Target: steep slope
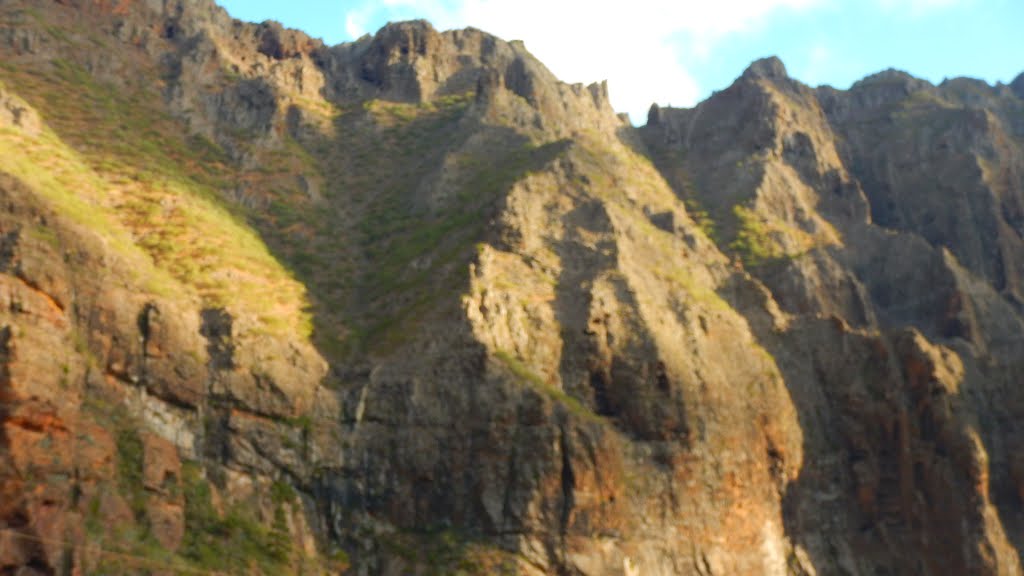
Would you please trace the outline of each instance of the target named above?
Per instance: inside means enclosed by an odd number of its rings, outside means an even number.
[[[524,49],[473,29],[438,33],[426,22],[395,23],[358,42],[331,47],[276,24],[240,24],[208,0],[79,2],[9,2],[0,6],[0,263],[3,282],[0,462],[0,569],[9,571],[301,573],[723,574],[1018,573],[1020,467],[1014,457],[1022,322],[1017,299],[1020,97],[1011,90],[955,81],[926,89],[935,102],[868,80],[847,92],[809,89],[789,79],[777,60],[757,62],[732,87],[692,110],[653,109],[648,126],[637,131],[611,110],[604,85],[563,85]],[[974,217],[934,199],[941,194],[959,195]],[[930,198],[934,218],[901,206]]]
[[[94,303],[75,292],[61,310],[99,310],[63,320],[81,341],[66,353],[82,367],[64,380],[76,401],[59,410],[26,390],[12,390],[9,413],[57,413],[72,453],[83,425],[170,438],[185,471],[172,473],[173,539],[164,539],[148,503],[163,487],[137,486],[136,529],[127,532],[45,525],[31,498],[10,513],[33,531],[13,535],[7,565],[76,563],[92,571],[120,562],[175,559],[183,569],[306,570],[339,546],[360,553],[352,560],[365,569],[388,573],[445,562],[494,563],[519,571],[618,570],[634,564],[653,574],[713,561],[760,571],[762,546],[784,553],[778,490],[799,463],[798,430],[774,362],[752,343],[744,322],[714,292],[725,265],[650,164],[618,139],[627,128],[609,108],[604,88],[561,85],[523,49],[472,30],[439,34],[424,23],[397,24],[358,44],[328,48],[276,27],[237,25],[209,3],[189,2],[155,10],[134,3],[8,9],[7,107],[38,118],[35,130],[11,116],[5,165],[16,207],[42,202],[58,253],[37,255],[34,243],[15,246],[60,270],[59,249],[97,238],[92,258],[129,260],[107,268],[132,296]],[[111,511],[82,493],[80,462],[59,466],[66,480],[47,501],[64,520]],[[110,449],[100,457],[124,470],[122,493],[153,458],[143,441],[142,455]],[[44,154],[57,157],[81,181],[52,188],[35,170]],[[11,494],[31,493],[22,481],[36,469],[12,457]],[[714,541],[723,524],[758,547]],[[80,50],[84,42],[125,46],[115,56]],[[740,524],[731,508],[756,510],[757,524]],[[241,546],[242,558],[211,556],[217,546]],[[306,310],[312,311],[314,351],[303,339]],[[295,537],[285,549],[265,545],[284,531]],[[108,393],[102,408],[89,413],[84,401]],[[51,97],[60,91],[84,93],[72,103]],[[285,291],[293,273],[309,291]],[[23,234],[16,213],[6,227],[19,239]],[[38,429],[10,415],[11,430]],[[86,320],[96,315],[122,318],[100,326]],[[269,287],[276,301],[243,290]],[[268,248],[291,272],[261,257]],[[45,363],[26,372],[61,372]],[[159,317],[175,328],[152,329]],[[154,332],[172,340],[150,344]]]
[[[642,134],[680,197],[706,210],[719,244],[742,261],[791,320],[784,333],[759,330],[759,339],[777,359],[797,407],[804,436],[805,463],[798,482],[787,488],[787,528],[806,549],[817,571],[827,573],[1018,573],[1019,509],[1014,451],[1023,326],[1011,272],[1021,259],[1013,252],[1021,237],[1005,220],[1021,191],[1016,175],[1021,143],[1000,118],[1016,118],[1021,102],[1007,90],[964,80],[948,81],[939,88],[891,71],[854,85],[848,93],[825,88],[814,91],[788,78],[781,63],[771,58],[753,64],[734,85],[691,110],[654,109]],[[986,207],[975,213],[964,207],[970,203]],[[980,246],[1005,246],[1003,253]]]

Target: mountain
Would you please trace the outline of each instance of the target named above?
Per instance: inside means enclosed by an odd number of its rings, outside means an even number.
[[[776,58],[756,61],[729,87],[691,109],[652,108],[646,126],[636,129],[609,107],[606,85],[564,85],[524,48],[474,29],[439,32],[423,21],[392,24],[353,43],[331,46],[279,25],[238,23],[210,0],[6,0],[0,6],[0,568],[2,574],[241,573],[685,575],[764,574],[1019,574],[1024,540],[1024,284],[1024,75],[1006,87],[958,77],[936,86],[890,69],[843,90],[805,87]]]

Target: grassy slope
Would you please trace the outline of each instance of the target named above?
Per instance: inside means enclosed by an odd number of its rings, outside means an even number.
[[[54,29],[65,58],[0,60],[0,81],[4,91],[25,101],[38,112],[44,129],[36,136],[13,128],[0,129],[0,169],[24,181],[65,220],[100,235],[134,275],[126,280],[142,292],[224,307],[257,331],[280,336],[314,336],[323,352],[343,354],[356,350],[391,348],[405,337],[443,294],[450,293],[471,256],[502,191],[529,169],[544,163],[555,151],[521,139],[495,136],[481,148],[463,147],[479,125],[461,125],[472,100],[469,95],[447,97],[423,106],[370,101],[344,110],[324,109],[339,130],[300,145],[286,136],[275,150],[257,150],[257,169],[241,170],[217,144],[193,135],[164,109],[159,71],[138,60],[139,76],[113,85],[97,79],[75,60],[78,49],[102,41],[86,30],[69,30],[45,23],[45,14],[33,13],[28,23]],[[96,569],[118,571],[165,566],[176,574],[203,571],[284,573],[297,553],[274,545],[282,540],[244,509],[211,510],[209,486],[196,465],[188,465],[180,487],[186,502],[186,542],[177,555],[161,548],[148,533],[144,522],[109,533],[98,516],[87,523],[89,542],[117,552]],[[123,422],[114,405],[92,411],[92,417],[118,431],[121,478],[116,489],[131,496],[139,493],[137,423]],[[421,183],[448,159],[459,167],[459,176],[441,205],[430,209],[413,201]],[[316,207],[290,184],[298,176],[323,171],[325,203]],[[229,199],[241,183],[257,200],[247,207]],[[460,550],[453,561],[491,553],[482,548],[476,552]],[[229,548],[240,553],[217,554],[210,551]]]
[[[37,110],[47,127],[38,137],[7,129],[0,140],[0,169],[19,177],[49,201],[59,214],[108,238],[117,251],[137,262],[141,289],[159,295],[182,293],[198,298],[205,306],[223,306],[242,318],[251,318],[257,330],[278,334],[310,334],[311,324],[304,287],[274,258],[258,234],[251,229],[242,210],[223,201],[222,194],[239,176],[219,148],[205,139],[187,136],[182,126],[158,107],[161,97],[144,81],[127,89],[99,82],[71,61],[56,59],[47,66],[22,68],[10,60],[0,67],[0,82]]]
[[[335,137],[310,146],[324,168],[333,205],[343,205],[352,214],[355,275],[351,277],[345,316],[352,329],[346,341],[334,343],[341,352],[364,351],[385,354],[416,331],[419,324],[439,303],[439,299],[463,288],[466,267],[475,253],[473,246],[484,237],[491,218],[497,213],[503,195],[516,181],[550,161],[564,147],[559,143],[539,144],[504,127],[485,124],[473,111],[471,94],[446,96],[421,105],[370,100],[342,112],[336,120]],[[310,275],[310,284],[315,294],[324,290],[316,276]]]
[[[312,326],[305,287],[281,264],[251,224],[261,217],[276,225],[275,215],[254,214],[224,200],[224,193],[240,181],[269,180],[303,160],[294,148],[283,150],[279,164],[256,174],[243,174],[214,143],[188,134],[183,124],[166,114],[153,69],[119,87],[99,81],[70,59],[24,61],[5,57],[0,62],[0,90],[27,102],[39,115],[42,127],[38,134],[10,127],[0,128],[0,169],[24,182],[68,224],[97,233],[130,275],[121,279],[139,291],[166,298],[194,300],[204,306],[225,306],[253,332],[292,337],[308,337]],[[151,533],[145,510],[146,492],[142,483],[141,423],[133,420],[115,400],[99,399],[93,391],[82,414],[112,432],[117,440],[117,478],[102,489],[125,497],[136,521],[110,527],[96,498],[82,502],[84,536],[89,547],[85,567],[91,573],[245,573],[282,574],[304,569],[315,574],[326,560],[307,557],[294,547],[278,521],[266,527],[256,513],[255,503],[236,503],[221,510],[211,505],[209,485],[197,464],[186,464],[185,477],[171,489],[185,497],[186,540],[177,554],[162,548]],[[28,23],[42,26],[73,55],[83,42],[76,31],[46,24],[41,14],[31,14]],[[293,504],[274,498],[275,519]],[[34,228],[28,232],[59,240],[52,230]]]
[[[21,68],[12,63],[0,63],[0,80],[39,111],[50,129],[36,139],[11,130],[0,133],[0,167],[27,181],[65,216],[107,236],[118,250],[138,261],[142,288],[162,295],[182,291],[212,305],[258,319],[259,329],[282,335],[314,333],[322,351],[338,356],[356,350],[387,351],[417,329],[418,322],[457,286],[503,195],[513,183],[567,151],[564,142],[541,143],[497,126],[484,126],[472,116],[469,95],[451,96],[423,106],[372,101],[332,111],[335,131],[301,146],[285,137],[279,148],[264,154],[260,169],[245,172],[232,163],[215,144],[188,135],[183,125],[166,114],[154,80],[117,88],[97,81],[73,62],[57,60],[49,68]],[[595,195],[608,202],[615,219],[644,238],[644,283],[664,284],[709,308],[727,308],[708,280],[677,264],[678,238],[655,227],[621,192],[626,189],[657,209],[666,209],[675,201],[650,163],[624,146],[604,146],[602,134],[592,134],[569,153],[588,175]],[[230,510],[223,516],[210,513],[208,487],[191,471],[185,477],[189,533],[182,565],[231,570],[234,559],[209,553],[212,546],[227,545],[269,552],[258,560],[269,572],[280,563],[266,533]],[[601,422],[581,401],[540,381],[528,364],[501,350],[496,356],[512,375],[585,420]],[[303,167],[323,173],[325,204],[312,209],[309,201],[282,183]],[[241,181],[260,194],[262,202],[244,209],[223,199]],[[440,187],[429,185],[444,164],[456,175]],[[444,195],[433,204],[422,201],[425,191]]]

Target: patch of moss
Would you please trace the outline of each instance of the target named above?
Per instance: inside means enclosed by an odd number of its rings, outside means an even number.
[[[729,248],[741,258],[746,265],[754,266],[783,257],[784,253],[770,237],[768,225],[752,210],[742,205],[736,205],[733,209],[733,213],[737,221],[737,232],[734,240],[729,244]]]
[[[819,221],[820,230],[813,234],[789,223],[767,219],[751,209],[741,205],[733,207],[733,213],[737,221],[737,229],[735,238],[729,245],[729,249],[740,257],[746,266],[757,266],[780,260],[794,259],[819,246],[841,243],[839,233],[827,222]],[[773,238],[786,237],[797,247],[787,250]]]
[[[660,278],[683,289],[689,297],[713,310],[726,311],[732,311],[731,306],[715,291],[702,285],[691,275],[682,269],[676,264],[669,261],[655,269],[655,274]]]
[[[698,227],[705,236],[717,245],[718,241],[718,234],[717,225],[714,219],[707,210],[705,210],[695,198],[688,198],[683,201],[688,213]]]
[[[118,457],[118,477],[121,494],[128,502],[135,517],[136,523],[145,528],[149,522],[146,513],[146,494],[143,482],[144,458],[144,446],[137,429],[121,421],[116,437],[116,442]]]
[[[208,481],[203,477],[199,466],[193,463],[186,463],[182,469],[185,504],[185,536],[180,554],[199,569],[235,573],[247,573],[278,574],[287,572],[291,547],[273,527],[269,528],[260,523],[252,514],[251,509],[241,505],[230,506],[221,516],[212,505],[212,491]]]
[[[275,481],[271,486],[270,493],[272,501],[278,505],[291,504],[297,501],[298,495],[294,488],[288,483],[281,481]]]
[[[102,538],[105,527],[105,523],[100,510],[101,503],[98,496],[94,496],[87,504],[84,516],[84,526],[87,536],[91,539],[96,540]]]
[[[327,566],[330,571],[337,574],[345,573],[350,566],[350,559],[348,553],[341,549],[336,549],[327,555]]]

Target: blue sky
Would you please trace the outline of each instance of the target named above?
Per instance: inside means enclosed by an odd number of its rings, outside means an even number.
[[[234,17],[251,21],[273,19],[334,44],[374,32],[387,22],[424,17],[440,29],[474,26],[508,39],[519,39],[562,80],[588,83],[607,78],[613,106],[642,124],[651,102],[687,107],[730,84],[752,60],[772,54],[781,57],[793,77],[812,85],[827,84],[844,89],[861,77],[893,66],[936,83],[947,77],[966,76],[1007,83],[1024,70],[1024,0],[633,0],[603,3],[592,0],[266,0],[218,0]]]

